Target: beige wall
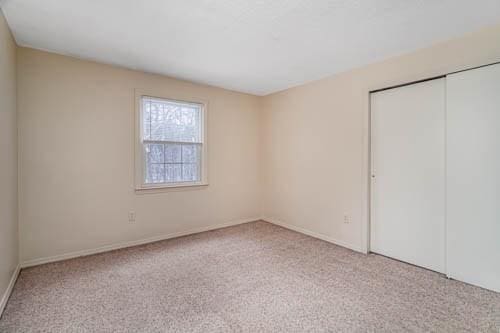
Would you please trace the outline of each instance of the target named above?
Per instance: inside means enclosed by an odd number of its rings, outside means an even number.
[[[265,97],[263,101],[263,144],[262,159],[264,163],[263,177],[264,181],[263,213],[266,219],[288,224],[325,237],[357,250],[365,251],[367,242],[368,189],[368,131],[369,91],[375,89],[426,78],[469,67],[500,61],[500,25],[419,51],[341,74]],[[351,217],[351,223],[344,223],[344,213]]]
[[[133,71],[25,48],[18,48],[19,177],[21,258],[23,262],[125,242],[138,240],[248,219],[258,218],[260,214],[259,141],[259,101],[257,97],[216,88],[189,83],[160,76]],[[196,98],[208,101],[209,186],[204,188],[184,188],[161,193],[135,194],[134,189],[133,137],[134,88],[182,99]],[[136,223],[128,223],[128,213],[133,209],[136,213]]]
[[[16,46],[0,9],[0,303],[18,264],[18,234],[17,211],[17,134],[16,111]]]
[[[19,177],[21,260],[26,262],[104,246],[193,230],[220,224],[265,216],[268,220],[283,223],[361,251],[366,250],[368,206],[368,91],[425,78],[464,68],[500,60],[500,26],[409,54],[264,97],[257,97],[76,59],[25,48],[18,48]],[[133,189],[133,126],[134,88],[163,92],[169,97],[205,99],[209,101],[209,187],[175,190],[162,193],[136,194]],[[136,211],[137,221],[130,224],[127,215],[130,210]],[[350,223],[344,223],[344,214],[350,215]]]

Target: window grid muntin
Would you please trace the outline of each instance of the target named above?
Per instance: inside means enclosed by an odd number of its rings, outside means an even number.
[[[145,184],[168,184],[196,182],[201,182],[201,166],[202,144],[196,143],[156,143],[155,141],[154,145],[162,145],[162,161],[158,162],[151,162],[147,152],[149,143],[144,143],[145,168],[144,179]],[[180,152],[179,161],[167,161],[165,151],[166,145],[176,145],[181,147]],[[160,166],[158,165],[163,165],[163,181],[153,181],[151,180],[156,177],[150,177],[150,171],[149,167]],[[175,180],[169,181],[168,168],[169,165],[176,165],[180,166],[180,180]],[[185,159],[183,146],[194,147],[194,162],[186,161]],[[194,177],[187,179],[186,174],[187,172],[185,168],[195,166],[195,170]]]

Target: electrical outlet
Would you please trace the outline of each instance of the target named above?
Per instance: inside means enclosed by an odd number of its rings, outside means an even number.
[[[344,223],[349,224],[350,222],[350,218],[348,214],[344,214]]]
[[[136,218],[136,215],[134,211],[130,211],[128,215],[128,218],[129,222],[135,222]]]

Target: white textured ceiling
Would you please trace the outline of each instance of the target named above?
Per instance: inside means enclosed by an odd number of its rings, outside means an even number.
[[[263,95],[416,49],[500,22],[500,0],[42,0],[0,0],[3,11],[19,45],[26,46],[165,75],[258,95]]]

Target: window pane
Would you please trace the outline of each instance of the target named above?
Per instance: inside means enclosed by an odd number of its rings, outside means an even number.
[[[182,168],[181,164],[166,164],[166,182],[169,183],[177,182],[181,182],[183,181],[182,176]]]
[[[202,107],[201,105],[164,100],[147,97],[142,97],[143,123],[143,127],[144,139],[148,140],[163,141],[192,142],[201,142],[201,115]]]
[[[182,152],[182,145],[178,144],[165,144],[165,162],[168,163],[180,163],[182,162],[181,158]]]
[[[196,163],[199,159],[199,145],[183,145],[182,148],[182,162],[185,163]]]
[[[199,181],[199,175],[198,164],[194,163],[192,164],[183,164],[183,180],[186,181]]]
[[[164,162],[164,146],[161,144],[146,144],[145,146],[145,150],[147,162],[148,164],[155,163],[159,163],[163,164]]]
[[[143,123],[142,125],[143,129],[143,133],[144,139],[150,139],[150,131],[151,117],[151,113],[150,111],[151,107],[151,103],[149,102],[144,102],[143,105],[143,116],[142,114],[143,119]]]
[[[152,163],[147,165],[146,170],[146,176],[145,183],[149,184],[160,183],[164,183],[165,181],[165,165],[163,164],[154,164]]]
[[[145,124],[145,126],[150,128],[150,140],[161,140],[161,134],[164,130],[164,120],[163,122],[164,117],[163,113],[162,104],[151,102],[153,101],[148,101],[150,108],[150,122]]]

